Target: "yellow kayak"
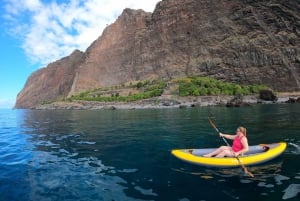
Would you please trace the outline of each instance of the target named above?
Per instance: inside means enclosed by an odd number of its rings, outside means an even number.
[[[240,166],[239,161],[234,157],[226,157],[222,158],[212,157],[204,157],[203,155],[207,154],[216,149],[217,148],[208,148],[206,149],[180,149],[172,150],[171,153],[176,157],[184,161],[199,165],[207,166],[220,167],[231,167]],[[278,142],[280,143],[264,144],[249,146],[249,151],[242,156],[238,156],[240,160],[243,165],[253,165],[262,163],[270,160],[278,156],[284,152],[288,144],[284,142]]]

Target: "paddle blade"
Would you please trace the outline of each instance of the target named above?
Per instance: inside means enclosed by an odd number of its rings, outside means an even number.
[[[253,178],[254,178],[254,176],[251,172],[250,173],[244,165],[243,170],[244,168],[244,173],[249,176]]]
[[[209,117],[208,119],[210,124],[219,134],[219,131],[215,125]]]
[[[240,157],[236,157],[236,158],[244,171],[245,174],[253,178],[254,178],[254,175],[250,172],[248,170],[245,166],[243,163],[242,165],[242,163],[239,158]]]

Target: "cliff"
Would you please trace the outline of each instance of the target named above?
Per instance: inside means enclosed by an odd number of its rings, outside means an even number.
[[[84,55],[81,51],[76,50],[69,56],[50,64],[45,68],[40,69],[30,75],[24,87],[17,97],[16,108],[29,108],[36,105],[53,101],[60,97],[64,97],[68,95],[71,89],[71,87],[74,81],[74,77],[76,73],[78,68],[83,61]]]
[[[29,77],[24,87],[17,97],[15,108],[29,108],[44,102],[52,101],[81,91],[133,81],[155,78],[170,78],[194,75],[210,76],[221,80],[246,84],[264,84],[278,91],[300,91],[300,42],[300,5],[298,0],[285,1],[281,0],[181,0],[162,0],[157,4],[153,13],[147,13],[141,10],[125,9],[116,21],[105,29],[102,34],[84,53],[76,51],[67,57],[50,64],[46,67],[35,72]]]

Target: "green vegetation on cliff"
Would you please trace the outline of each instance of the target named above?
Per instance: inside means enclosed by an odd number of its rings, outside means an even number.
[[[241,85],[233,83],[223,82],[212,78],[206,77],[191,77],[179,78],[171,80],[151,80],[140,81],[134,84],[130,83],[116,86],[101,88],[88,91],[72,96],[67,99],[68,101],[79,100],[91,101],[110,102],[116,101],[121,102],[128,102],[140,100],[155,97],[161,96],[162,94],[178,96],[184,97],[185,96],[194,96],[217,95],[247,95],[259,93],[259,91],[267,88],[266,86],[260,85]]]
[[[87,91],[79,94],[78,95],[74,95],[68,99],[69,101],[76,100],[94,101],[107,102],[117,101],[124,102],[128,102],[145,99],[159,96],[163,93],[166,86],[167,86],[167,82],[162,80],[152,80],[154,81],[144,80],[146,81],[141,81],[135,84],[123,85],[114,86],[110,87],[96,89],[91,91]]]
[[[193,96],[214,95],[247,95],[259,93],[259,91],[267,88],[266,86],[260,85],[241,85],[233,83],[223,82],[212,78],[206,77],[186,77],[188,78],[184,78],[178,79],[179,86],[178,95],[181,96]]]

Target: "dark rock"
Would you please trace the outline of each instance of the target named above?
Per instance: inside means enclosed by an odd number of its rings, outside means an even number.
[[[186,109],[188,107],[185,105],[180,105],[179,108],[182,109]]]
[[[245,103],[243,100],[243,96],[242,95],[238,95],[236,96],[231,100],[226,103],[226,107],[236,107],[247,106],[251,105],[249,103]]]
[[[268,90],[261,90],[259,93],[259,97],[261,100],[268,101],[277,101],[278,98],[276,96],[273,92],[274,91]]]
[[[161,104],[164,106],[173,106],[178,105],[181,103],[176,100],[168,99],[164,99],[166,100],[161,100]]]
[[[300,103],[300,97],[296,98],[288,98],[290,99],[285,102],[287,103]]]
[[[103,109],[106,110],[116,110],[116,107],[114,106],[104,106]]]
[[[243,98],[242,96],[236,96],[225,105],[228,107],[238,107],[242,104]]]

